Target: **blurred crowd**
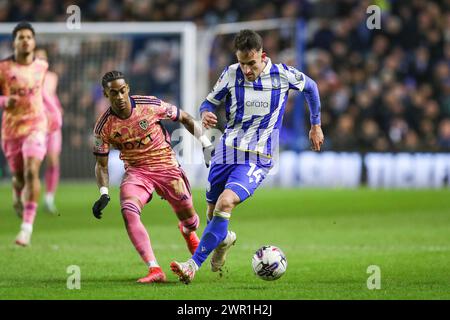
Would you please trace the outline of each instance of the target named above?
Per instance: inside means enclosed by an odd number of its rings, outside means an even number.
[[[342,151],[450,151],[450,1],[400,0],[385,1],[329,0],[170,0],[125,0],[67,1],[45,0],[38,1],[0,0],[0,22],[25,20],[42,22],[65,21],[67,17],[66,8],[74,3],[80,7],[82,21],[194,21],[201,29],[221,23],[276,18],[304,18],[306,23],[305,33],[307,38],[303,71],[318,83],[322,104],[322,125],[326,138],[325,150]],[[130,82],[136,93],[151,93],[178,105],[180,91],[178,79],[180,62],[178,39],[133,39],[113,37],[106,39],[98,38],[74,43],[64,39],[48,44],[51,66],[61,77],[60,90],[62,103],[65,108],[65,130],[70,133],[68,147],[78,149],[85,149],[90,132],[85,130],[93,125],[92,105],[96,106],[97,114],[106,107],[99,84],[101,73],[113,69],[129,70]],[[296,29],[279,29],[262,32],[265,50],[273,62],[298,65],[294,39]],[[225,66],[236,62],[232,47],[233,35],[216,38],[209,60],[211,87]],[[296,101],[295,93],[288,101],[281,141],[284,148],[290,148],[298,138],[294,108]],[[368,30],[366,23],[368,15],[365,10],[371,3],[381,7],[381,30]],[[11,44],[5,39],[0,45],[0,53],[3,57]],[[308,119],[306,110],[304,119],[307,130]],[[89,55],[89,62],[82,58]]]
[[[38,46],[47,50],[49,56],[50,69],[59,75],[58,95],[64,110],[64,116],[63,135],[64,139],[63,150],[71,150],[68,155],[73,157],[73,151],[77,151],[81,161],[91,151],[92,137],[92,129],[96,120],[108,107],[108,101],[104,98],[101,83],[101,79],[104,73],[113,70],[126,70],[125,74],[130,85],[132,94],[151,94],[177,105],[180,97],[179,81],[175,81],[180,68],[179,41],[178,37],[162,39],[157,37],[125,37],[121,35],[82,35],[73,37],[69,40],[63,36],[57,34],[48,36],[38,35]],[[0,37],[0,55],[5,57],[11,54],[10,43],[10,37],[6,36],[2,41]]]
[[[318,82],[323,106],[322,122],[324,130],[327,134],[330,148],[334,150],[387,151],[450,151],[450,1],[403,1],[379,2],[382,9],[381,30],[369,30],[366,25],[367,16],[364,10],[371,2],[356,2],[343,14],[339,12],[339,2],[333,2],[336,19],[323,18],[308,43],[307,74]]]
[[[193,21],[199,26],[207,26],[219,23],[235,22],[246,20],[257,20],[278,17],[295,17],[301,8],[309,5],[309,1],[295,0],[185,0],[64,0],[37,0],[33,1],[25,0],[0,0],[0,21],[18,21],[22,20],[46,22],[64,22],[67,18],[66,8],[72,5],[76,5],[81,9],[82,21],[111,21],[119,22],[124,21],[128,22],[135,21]]]
[[[381,152],[394,151],[450,151],[450,1],[414,1],[310,1],[298,14],[306,19],[307,41],[304,60],[306,67],[302,70],[318,83],[322,105],[322,126],[326,139],[324,149],[339,151]],[[298,66],[291,33],[278,30],[262,32],[265,50],[273,61]],[[225,36],[217,39],[211,58],[211,78],[216,79],[224,66],[235,62],[235,56],[226,53],[232,52],[232,36]],[[298,104],[294,94],[288,100],[281,139],[282,148],[291,149],[298,139],[298,127],[295,123],[298,119],[293,109]],[[366,23],[368,15],[365,10],[372,4],[377,4],[381,10],[381,29],[370,30]],[[310,127],[306,108],[304,117],[305,127]]]

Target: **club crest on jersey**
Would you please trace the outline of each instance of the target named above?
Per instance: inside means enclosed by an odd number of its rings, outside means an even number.
[[[139,123],[140,128],[144,130],[147,130],[148,126],[149,125],[147,120],[141,120]]]
[[[280,85],[280,81],[279,78],[275,77],[273,77],[272,80],[272,86],[275,88],[279,88],[281,84]]]

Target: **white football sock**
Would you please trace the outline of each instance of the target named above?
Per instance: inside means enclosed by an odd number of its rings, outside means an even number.
[[[151,260],[153,261],[150,261],[146,263],[149,268],[155,267],[159,267],[159,265],[156,260]]]
[[[52,193],[47,193],[45,196],[45,201],[48,203],[53,203],[54,201],[54,194]]]
[[[29,223],[25,223],[25,222],[21,224],[21,230],[26,231],[24,232],[32,233],[33,229],[33,225]]]

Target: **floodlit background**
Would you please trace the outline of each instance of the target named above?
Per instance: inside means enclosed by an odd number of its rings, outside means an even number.
[[[287,0],[263,1],[166,1],[162,0],[124,1],[103,0],[97,1],[0,1],[0,22],[16,22],[24,19],[40,23],[59,22],[58,28],[38,34],[38,43],[49,50],[50,66],[60,77],[59,94],[64,110],[62,178],[92,178],[91,130],[97,117],[107,106],[101,92],[100,77],[107,70],[119,69],[126,73],[134,94],[155,95],[199,116],[198,107],[217,79],[224,67],[236,62],[232,48],[232,38],[237,31],[246,27],[258,30],[264,38],[264,49],[274,62],[296,66],[318,83],[322,104],[322,127],[326,137],[323,155],[310,155],[307,137],[309,122],[308,111],[301,94],[291,91],[280,137],[281,164],[289,170],[268,179],[266,185],[297,186],[336,186],[353,187],[367,183],[373,187],[448,187],[450,180],[450,43],[448,1],[291,1]],[[123,22],[192,22],[195,43],[187,50],[181,32],[168,32],[166,25],[140,28],[123,33]],[[185,159],[180,151],[179,158],[190,170],[189,175],[194,185],[201,186],[207,173],[201,164],[201,156]],[[10,33],[14,24],[1,23],[0,57],[11,55]],[[72,4],[79,5],[81,16],[81,29],[69,29],[64,25],[71,14],[65,11]],[[92,26],[82,25],[89,22],[115,22],[107,28],[112,33],[86,33]],[[369,29],[367,25],[373,11],[367,12],[369,5],[378,5],[380,29]],[[8,176],[8,169],[1,157],[1,176]],[[166,123],[171,132],[179,126]],[[309,173],[318,171],[317,180]],[[195,65],[185,70],[183,65]]]
[[[51,69],[60,76],[58,94],[64,109],[63,144],[61,166],[62,181],[55,199],[62,216],[51,216],[39,209],[31,249],[14,249],[12,243],[20,222],[12,213],[10,172],[0,151],[0,299],[362,299],[449,299],[450,201],[450,1],[258,0],[154,0],[39,1],[0,0],[0,59],[11,55],[11,32],[17,21],[28,20],[36,26],[38,44],[48,50]],[[291,91],[280,136],[279,161],[271,174],[252,198],[235,209],[230,226],[238,235],[237,243],[230,252],[224,277],[211,273],[207,261],[190,287],[179,284],[168,268],[171,260],[189,258],[169,206],[155,195],[151,203],[144,208],[142,218],[149,231],[158,260],[168,274],[169,284],[149,287],[136,286],[135,280],[146,272],[127,236],[120,213],[117,187],[111,187],[111,201],[100,222],[92,217],[91,206],[99,196],[95,182],[91,135],[96,118],[109,106],[102,95],[100,79],[107,70],[118,69],[125,73],[134,94],[155,95],[180,107],[199,118],[198,108],[225,67],[236,62],[232,47],[233,35],[243,28],[255,29],[263,36],[265,50],[273,62],[295,66],[316,81],[320,91],[325,142],[322,153],[311,153],[308,142],[309,116],[302,94]],[[200,234],[204,227],[206,206],[204,192],[208,172],[203,163],[199,145],[176,124],[168,122],[165,127],[171,132],[174,149],[194,188],[195,207],[201,218]],[[287,254],[288,270],[281,280],[269,283],[257,279],[251,272],[251,258],[256,249],[265,244],[277,245]],[[72,264],[81,268],[81,290],[68,290],[66,269]],[[115,152],[110,154],[110,172],[112,185],[119,184],[123,168]],[[75,4],[81,12],[80,29],[68,27],[67,21],[72,15],[65,10]],[[373,287],[371,265],[381,269],[381,288]],[[219,109],[219,130],[224,128],[224,110]],[[190,148],[183,148],[179,141],[191,142]]]

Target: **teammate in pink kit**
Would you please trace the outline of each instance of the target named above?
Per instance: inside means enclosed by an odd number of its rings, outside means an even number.
[[[2,123],[1,140],[2,148],[13,176],[12,180],[13,188],[13,203],[15,211],[22,220],[21,229],[16,239],[16,244],[24,246],[29,245],[38,203],[40,190],[39,169],[46,152],[46,146],[45,141],[48,128],[47,119],[44,112],[43,100],[45,95],[42,89],[44,78],[48,68],[47,61],[34,58],[35,40],[35,33],[33,27],[28,22],[21,22],[13,30],[13,39],[14,55],[0,62],[0,108],[4,108]]]
[[[170,203],[179,220],[179,227],[191,253],[195,252],[199,242],[198,238],[195,232],[199,225],[199,218],[194,208],[189,183],[185,174],[178,163],[170,144],[170,136],[162,125],[161,120],[179,121],[194,135],[201,141],[204,147],[210,148],[211,144],[208,138],[200,134],[202,129],[189,114],[172,105],[152,96],[129,95],[129,87],[122,73],[117,71],[112,71],[105,74],[102,80],[105,97],[109,99],[111,107],[97,120],[94,131],[94,153],[96,157],[96,164],[95,171],[97,184],[100,189],[101,197],[93,206],[93,213],[96,218],[100,219],[104,209],[110,200],[108,193],[108,155],[111,145],[120,151],[120,158],[125,162],[125,173],[120,188],[120,199],[121,209],[127,231],[131,241],[143,260],[149,268],[149,272],[147,276],[137,281],[141,283],[166,282],[166,276],[158,264],[153,251],[148,233],[141,221],[140,216],[143,206],[151,200],[154,191]]]
[[[55,193],[59,182],[60,172],[60,156],[62,145],[62,107],[57,95],[58,75],[54,72],[48,70],[45,78],[43,90],[45,91],[44,100],[45,109],[48,121],[48,132],[46,142],[47,153],[46,156],[45,183],[46,190],[45,197],[45,209],[52,214],[57,214],[57,209],[54,202]],[[37,48],[35,51],[35,57],[47,61],[48,61],[48,58],[46,50],[42,48]]]

